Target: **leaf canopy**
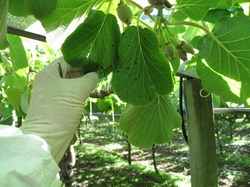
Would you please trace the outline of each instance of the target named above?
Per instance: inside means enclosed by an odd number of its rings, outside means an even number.
[[[160,50],[159,47],[159,42],[154,32],[146,28],[131,26],[122,34],[119,49],[120,64],[118,69],[114,71],[113,76],[111,83],[114,90],[117,95],[124,101],[134,105],[146,105],[152,102],[156,98],[157,94],[164,95],[170,93],[173,89],[173,81],[169,62],[168,61]]]
[[[164,96],[158,96],[150,105],[144,106],[136,106],[128,105],[125,110],[120,119],[119,124],[120,122],[120,127],[128,136],[128,141],[135,146],[142,147],[152,147],[153,143],[161,144],[169,142],[173,135],[173,129],[180,127],[181,123],[181,118],[179,114],[175,109],[173,105],[169,95]]]
[[[194,20],[200,20],[205,16],[209,9],[209,8],[213,8],[217,7],[220,1],[216,0],[204,0],[200,1],[194,0],[176,0],[178,9],[184,13],[189,17]]]
[[[0,49],[4,49],[9,46],[9,43],[6,36],[7,28],[7,22],[8,6],[8,0],[2,0],[0,3],[0,26],[1,24],[0,31]]]
[[[207,35],[201,38],[198,45],[199,53],[199,61],[197,64],[197,72],[201,79],[204,89],[212,93],[220,95],[224,100],[228,101],[232,101],[238,103],[250,104],[250,89],[249,85],[250,79],[250,49],[249,45],[250,37],[250,21],[248,17],[244,15],[233,17],[226,17],[222,18],[216,22],[212,32],[213,32],[214,37]]]
[[[78,25],[82,23],[85,17],[90,11],[93,7],[99,4],[103,0],[61,0],[57,2],[57,4],[56,9],[49,15],[38,20],[42,21],[41,22],[47,33],[46,38],[47,38],[47,42],[55,49],[59,49],[64,41],[67,37],[67,36],[71,34]]]
[[[50,14],[55,10],[57,2],[57,0],[16,0],[9,0],[9,11],[12,15],[19,16],[23,16],[25,17],[29,15],[33,15],[37,18],[41,18],[46,16]]]

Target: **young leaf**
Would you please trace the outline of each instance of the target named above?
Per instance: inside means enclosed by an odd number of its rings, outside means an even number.
[[[21,0],[23,1],[15,0],[9,0],[9,12],[13,15],[17,16],[21,16],[25,17],[29,15],[33,15],[37,18],[41,18],[46,16],[50,14],[55,10],[57,2],[57,0]]]
[[[8,0],[4,0],[0,2],[0,26],[1,24],[0,31],[0,49],[4,49],[9,46],[9,43],[6,37],[7,27],[7,22],[8,6]]]
[[[250,89],[249,85],[250,79],[250,50],[249,46],[250,36],[250,21],[248,17],[244,15],[228,18],[222,18],[216,23],[214,27],[213,32],[214,37],[206,35],[200,39],[198,46],[199,51],[199,61],[197,64],[197,72],[200,77],[202,81],[203,86],[206,91],[214,93],[221,96],[223,100],[235,102],[240,103],[250,104]]]
[[[75,67],[82,67],[85,74],[90,71],[94,71],[98,72],[100,77],[105,76],[113,70],[117,61],[118,51],[117,51],[120,34],[119,27],[115,16],[110,14],[105,14],[101,11],[92,10],[84,22],[67,38],[62,46],[62,52],[66,61],[71,65]]]
[[[180,127],[181,123],[181,118],[178,112],[176,111],[169,95],[165,96],[158,96],[150,105],[142,107],[140,106],[136,106],[128,105],[126,108],[119,121],[121,130],[123,130],[128,136],[128,141],[135,146],[142,147],[152,147],[153,143],[161,144],[169,142],[173,135],[173,129]]]
[[[183,12],[189,17],[194,20],[200,20],[205,16],[209,9],[213,7],[214,8],[218,5],[220,1],[216,0],[204,0],[200,1],[194,0],[187,0],[189,1],[183,0],[176,0],[177,4],[176,7]]]
[[[122,34],[121,41],[119,47],[120,64],[118,69],[114,71],[112,80],[111,84],[117,95],[124,101],[134,105],[146,105],[152,102],[156,98],[157,94],[165,95],[171,92],[173,88],[173,83],[172,76],[169,63],[159,48],[159,43],[155,33],[150,30],[146,28],[144,29],[140,27],[131,26]]]
[[[55,49],[59,49],[64,41],[68,35],[72,33],[77,26],[82,22],[85,17],[93,7],[99,4],[103,0],[74,0],[73,2],[69,0],[61,0],[57,2],[57,4],[56,9],[49,15],[45,17],[40,19],[41,22],[47,33],[46,38],[48,43]]]

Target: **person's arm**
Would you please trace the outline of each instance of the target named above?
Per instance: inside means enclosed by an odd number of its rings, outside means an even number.
[[[38,136],[45,140],[50,147],[52,156],[53,156],[57,163],[59,163],[69,145],[74,133],[76,130],[80,119],[83,114],[84,105],[86,100],[97,84],[98,78],[98,73],[92,72],[82,76],[80,71],[69,66],[62,57],[54,61],[48,66],[36,75],[30,104],[27,116],[23,124],[20,128],[24,134],[33,134]]]

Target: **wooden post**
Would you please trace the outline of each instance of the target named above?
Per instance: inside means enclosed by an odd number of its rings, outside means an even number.
[[[206,97],[202,97],[200,94],[201,88],[202,90],[200,79],[189,79],[184,82],[184,88],[185,100],[187,115],[188,133],[189,149],[190,157],[191,179],[191,183],[192,187],[217,187],[217,169],[216,152],[215,139],[213,119],[213,115],[212,100],[210,95]],[[204,91],[201,93],[204,94]]]

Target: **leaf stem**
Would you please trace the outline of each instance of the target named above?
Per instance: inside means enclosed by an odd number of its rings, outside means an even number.
[[[126,0],[137,7],[142,10],[141,13],[139,14],[140,16],[137,16],[140,18],[141,15],[143,11],[144,13],[144,11],[148,6],[144,8],[140,5],[132,0]],[[155,19],[151,14],[147,15],[150,17],[152,21],[155,21]]]
[[[147,8],[151,7],[152,6],[148,6],[146,7],[141,9],[141,10],[138,15],[137,20],[137,25],[139,25],[139,21],[140,22],[146,25],[146,23],[143,23],[140,19],[140,18],[142,14]],[[152,15],[149,14],[148,16],[152,19],[150,16]],[[155,21],[154,17],[153,16],[153,21]],[[150,26],[147,27],[152,28]],[[139,4],[139,6],[140,6],[140,5]]]
[[[112,1],[114,0],[111,0],[109,3],[106,14],[108,14],[111,7]]]

